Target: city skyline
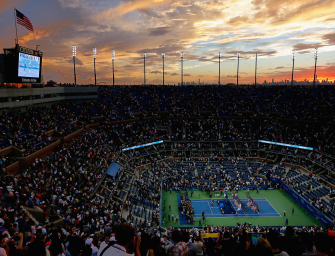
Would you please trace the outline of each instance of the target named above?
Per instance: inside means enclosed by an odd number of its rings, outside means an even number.
[[[162,51],[165,55],[165,84],[177,84],[181,82],[180,52],[184,52],[183,67],[183,80],[185,84],[200,79],[206,83],[218,84],[219,51],[221,54],[221,84],[236,83],[237,53],[241,53],[239,69],[239,84],[254,84],[255,53],[258,53],[257,80],[261,85],[264,81],[281,80],[291,80],[292,58],[292,50],[296,51],[294,81],[313,81],[314,63],[314,49],[319,48],[318,64],[316,73],[319,81],[328,79],[335,80],[335,46],[335,37],[333,12],[335,8],[335,2],[326,0],[321,1],[255,0],[201,1],[191,0],[187,1],[155,0],[112,1],[66,0],[49,1],[35,0],[5,0],[0,3],[1,22],[0,27],[3,34],[0,40],[0,47],[5,48],[14,47],[15,32],[13,12],[14,6],[32,21],[35,31],[31,32],[22,27],[18,27],[19,44],[34,49],[36,45],[41,45],[39,49],[44,52],[42,72],[45,81],[54,80],[60,83],[74,83],[72,52],[72,45],[77,45],[76,68],[77,84],[94,84],[94,75],[92,49],[96,46],[98,54],[96,60],[97,83],[113,84],[112,63],[112,49],[115,49],[115,84],[143,84],[143,53],[147,53],[146,62],[146,84],[162,84]]]

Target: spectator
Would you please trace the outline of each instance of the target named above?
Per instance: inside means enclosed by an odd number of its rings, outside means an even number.
[[[313,253],[306,253],[302,254],[302,256],[319,255],[328,255],[330,248],[330,242],[331,242],[327,233],[323,232],[319,232],[314,235],[314,246]]]
[[[270,244],[267,240],[263,238],[259,238],[255,247],[254,251],[255,255],[260,256],[273,256],[273,254],[272,249]]]
[[[85,242],[85,245],[82,251],[81,256],[92,256],[92,249],[91,247],[93,240],[92,238],[87,238]]]
[[[119,226],[116,233],[116,237],[117,243],[112,246],[108,246],[102,249],[101,251],[101,247],[98,253],[98,256],[109,256],[120,255],[120,256],[133,255],[130,253],[134,252],[136,256],[141,256],[140,251],[141,237],[137,235],[136,237],[135,235],[135,231],[133,227],[131,225],[127,224],[122,224],[124,225]]]
[[[188,255],[188,249],[187,245],[183,240],[182,242],[183,236],[182,232],[176,229],[172,231],[172,238],[174,245],[170,248],[169,252],[170,251],[169,255],[172,256],[184,256]]]
[[[276,256],[288,256],[287,252],[283,251],[282,252],[279,248],[279,242],[280,244],[278,233],[274,231],[270,231],[267,235],[267,239],[271,246],[273,255]]]
[[[164,249],[161,245],[161,239],[159,237],[155,236],[151,239],[151,249],[149,249],[148,255],[151,256],[165,256],[167,255]]]
[[[197,236],[194,242],[195,243],[191,243],[188,248],[189,252],[189,256],[202,256],[203,254],[204,247],[203,242],[200,236]]]
[[[100,244],[100,248],[102,249],[106,247],[110,241],[110,238],[113,238],[108,235],[107,234],[104,238],[104,241]]]

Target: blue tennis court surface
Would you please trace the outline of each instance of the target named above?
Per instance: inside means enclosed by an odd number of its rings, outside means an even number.
[[[280,215],[272,205],[264,198],[260,199],[253,199],[259,207],[261,213],[254,212],[251,208],[247,206],[247,199],[240,199],[242,203],[246,209],[246,214],[240,211],[236,213],[237,208],[234,204],[234,199],[218,199],[221,201],[225,201],[229,200],[231,204],[235,210],[233,214],[222,214],[216,200],[214,200],[214,204],[211,208],[211,199],[195,199],[191,200],[191,203],[194,208],[195,217],[202,217],[202,211],[205,211],[205,217],[232,217],[237,216],[242,217],[279,217]]]
[[[210,199],[192,199],[191,203],[194,208],[194,217],[202,217],[202,212],[205,211],[205,218],[219,217],[223,218],[232,217],[279,217],[281,216],[276,210],[268,201],[266,198],[261,198],[253,199],[260,209],[260,213],[254,212],[251,208],[247,206],[247,199],[240,199],[242,203],[246,209],[246,213],[239,211],[236,215],[237,208],[234,204],[234,199],[215,198],[213,206],[212,208]],[[228,210],[226,207],[225,214],[222,214],[219,206],[217,200],[225,202],[225,208],[227,204],[234,208],[234,211]],[[182,216],[179,210],[179,216],[180,224],[186,224],[186,218]],[[180,195],[177,195],[178,205],[180,204]]]

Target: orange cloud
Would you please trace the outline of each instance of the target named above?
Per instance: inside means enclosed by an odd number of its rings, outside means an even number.
[[[18,8],[23,5],[27,2],[29,1],[27,0],[1,0],[0,3],[0,12],[5,11],[3,10],[9,9],[14,7],[14,5],[17,9]],[[13,11],[14,13],[14,10],[12,9]]]
[[[50,35],[55,34],[63,28],[69,25],[69,22],[65,22],[67,21],[59,23],[52,24],[48,26],[42,27],[39,28],[34,30],[34,32],[31,32],[20,38],[19,37],[20,42],[21,40],[25,42],[23,43],[28,43],[29,41],[38,40],[47,37],[52,36]]]
[[[117,7],[108,9],[101,14],[99,14],[98,19],[102,20],[108,18],[115,18],[120,17],[126,14],[134,11],[137,10],[149,8],[168,6],[171,2],[175,5],[179,3],[174,0],[134,0],[132,1],[124,1],[120,3]],[[181,3],[187,0],[180,0]]]

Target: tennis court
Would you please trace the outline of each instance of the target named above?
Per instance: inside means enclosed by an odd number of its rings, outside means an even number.
[[[234,204],[234,200],[230,199],[223,199],[219,200],[220,202],[229,200],[229,202],[234,208],[234,213],[227,213],[224,207],[225,214],[222,214],[219,206],[216,200],[214,202],[213,207],[211,207],[211,199],[195,199],[191,200],[191,203],[194,208],[195,217],[202,217],[202,211],[205,211],[205,217],[235,217],[231,215],[240,215],[246,217],[280,217],[281,215],[277,212],[275,208],[271,206],[271,205],[265,197],[261,199],[254,199],[255,203],[259,206],[260,213],[254,212],[251,208],[247,206],[247,199],[241,199],[242,204],[246,207],[246,211],[245,215],[242,211],[237,211],[237,207]]]
[[[213,225],[236,226],[237,222],[244,223],[244,222],[251,223],[255,226],[257,225],[264,226],[272,226],[285,225],[287,217],[289,225],[300,226],[305,226],[320,225],[320,222],[307,212],[287,194],[279,190],[260,190],[258,194],[256,191],[251,191],[250,195],[259,207],[260,213],[254,212],[247,204],[246,191],[239,191],[239,197],[246,210],[245,214],[242,212],[236,212],[237,208],[234,203],[234,199],[224,199],[224,196],[215,197],[213,207],[211,204],[211,199],[207,193],[195,190],[192,197],[190,197],[192,206],[194,207],[195,216],[195,224],[186,224],[186,217],[183,217],[178,209],[180,202],[180,193],[175,191],[163,191],[162,198],[163,206],[162,208],[163,226],[168,227],[173,226],[188,227],[197,226],[202,217],[202,212],[205,211],[206,225]],[[216,200],[225,203],[223,215]],[[180,216],[177,222],[172,221],[171,215]],[[230,209],[226,208],[226,205],[230,205]],[[294,213],[291,212],[294,207]],[[286,210],[286,216],[283,215]],[[170,214],[170,220],[167,218]]]

